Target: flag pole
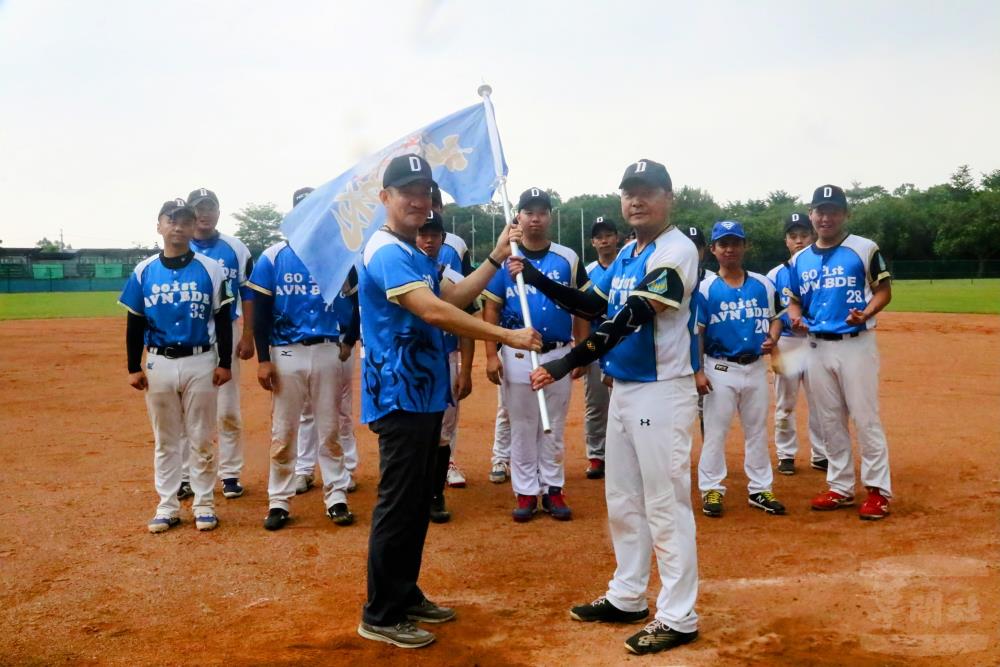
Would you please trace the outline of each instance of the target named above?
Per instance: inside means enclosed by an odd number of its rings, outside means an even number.
[[[506,224],[516,224],[513,218],[506,187],[506,178],[503,172],[499,135],[495,119],[494,111],[490,97],[493,88],[484,83],[477,91],[483,100],[494,166],[502,202]],[[522,274],[518,274],[516,278],[517,290],[525,327],[532,328],[532,323]],[[537,393],[541,421],[544,433],[551,433],[551,427],[544,394],[544,389],[539,389]],[[539,368],[538,356],[535,351],[529,351],[532,370]],[[510,245],[512,256],[522,256],[517,244],[512,241]]]

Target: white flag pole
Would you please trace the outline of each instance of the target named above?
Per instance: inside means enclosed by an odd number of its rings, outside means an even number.
[[[485,110],[488,130],[495,170],[503,207],[506,224],[516,224],[513,219],[510,205],[506,188],[506,178],[504,174],[500,146],[499,135],[495,119],[494,111],[490,98],[493,89],[488,84],[483,84],[477,91],[482,98]],[[525,327],[532,328],[532,323],[524,285],[523,277],[520,273],[516,278],[517,290]],[[551,427],[544,394],[544,390],[538,390],[537,395],[542,425],[545,433],[551,433]],[[529,351],[532,370],[538,368],[538,356],[536,352]],[[511,242],[511,255],[516,256],[522,256],[516,243]]]

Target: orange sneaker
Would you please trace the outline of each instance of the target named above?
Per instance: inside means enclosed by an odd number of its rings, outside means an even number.
[[[849,506],[854,504],[854,497],[841,494],[831,490],[829,490],[813,498],[811,505],[812,509],[820,511],[831,511],[842,507]]]
[[[889,500],[883,496],[878,488],[872,487],[868,487],[868,496],[859,509],[859,515],[862,520],[877,520],[882,519],[889,515]]]

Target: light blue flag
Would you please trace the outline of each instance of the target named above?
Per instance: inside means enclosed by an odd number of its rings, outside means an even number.
[[[490,202],[498,182],[488,131],[484,105],[476,104],[420,129],[361,161],[351,169],[316,189],[286,215],[281,228],[290,245],[312,274],[326,303],[331,304],[341,290],[348,273],[368,239],[385,221],[385,210],[379,200],[383,171],[394,157],[410,153],[422,155],[431,166],[435,182],[462,207]],[[505,176],[507,168],[500,148],[500,161]]]

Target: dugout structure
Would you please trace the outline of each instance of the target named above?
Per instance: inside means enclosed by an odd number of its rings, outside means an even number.
[[[158,248],[106,249],[86,249],[49,252],[36,248],[0,248],[0,292],[30,292],[121,291],[130,272],[139,261],[157,252]]]

